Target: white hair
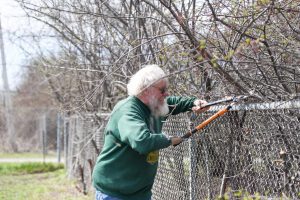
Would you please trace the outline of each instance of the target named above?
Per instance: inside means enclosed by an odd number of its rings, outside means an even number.
[[[167,81],[165,72],[157,65],[153,65],[147,65],[145,66],[134,74],[129,81],[129,82],[127,85],[128,96],[129,95],[136,96],[140,94],[143,90],[147,88],[156,82],[163,79],[163,80]]]

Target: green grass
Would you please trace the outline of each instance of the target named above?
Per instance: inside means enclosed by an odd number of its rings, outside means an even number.
[[[80,186],[75,180],[71,180],[67,179],[65,170],[63,169],[61,164],[41,163],[0,163],[0,199],[3,200],[71,200],[89,200],[93,199],[93,195],[90,191],[88,196],[84,195],[76,189],[76,186]]]
[[[61,169],[65,168],[63,164],[45,163],[34,162],[30,162],[28,163],[4,163],[0,164],[0,175],[6,175],[25,174],[31,174],[36,173],[51,172],[60,169]]]

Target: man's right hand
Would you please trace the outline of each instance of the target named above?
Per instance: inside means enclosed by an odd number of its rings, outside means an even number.
[[[175,146],[181,143],[183,140],[181,137],[172,137],[171,140],[172,145]]]

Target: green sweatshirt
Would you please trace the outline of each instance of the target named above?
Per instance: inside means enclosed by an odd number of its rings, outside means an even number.
[[[95,165],[93,172],[93,184],[96,189],[108,195],[117,197],[123,200],[147,200],[151,198],[151,190],[157,169],[159,153],[158,150],[169,146],[171,142],[166,136],[161,133],[163,122],[166,118],[154,118],[146,105],[136,97],[131,96],[119,102],[113,110],[105,130],[105,138],[104,145]],[[167,102],[171,113],[176,114],[190,110],[192,108],[195,98],[176,97],[167,97]]]

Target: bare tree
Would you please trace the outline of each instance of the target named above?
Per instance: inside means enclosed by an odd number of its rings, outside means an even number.
[[[40,54],[36,62],[32,62],[31,66],[38,70],[51,89],[62,109],[69,114],[76,112],[104,112],[111,111],[115,103],[126,96],[126,85],[128,78],[144,64],[157,63],[168,73],[171,80],[170,91],[174,94],[198,96],[209,100],[228,95],[235,95],[240,94],[251,95],[262,101],[274,101],[290,99],[297,97],[300,89],[300,51],[299,0],[276,1],[272,0],[241,1],[223,0],[113,0],[109,1],[101,0],[15,0],[23,7],[29,17],[43,23],[52,30],[57,40],[57,50],[49,54]],[[232,131],[227,144],[233,144],[232,140],[248,145],[246,141],[242,140],[243,122],[244,116],[233,115],[232,118],[241,120],[231,122],[234,131],[239,133],[235,137]],[[220,167],[211,172],[213,177],[232,172],[229,170],[230,162],[219,161],[210,165]],[[214,147],[209,135],[205,140],[205,149],[218,158],[225,154],[222,149]],[[236,172],[253,161],[250,155],[245,163],[238,163]],[[204,157],[197,157],[199,167],[204,163]],[[229,145],[228,152],[233,152],[233,146]],[[238,152],[235,157],[242,157]],[[37,39],[43,35],[36,35]],[[200,152],[201,143],[198,147]]]
[[[172,1],[162,0],[158,1],[144,0],[112,1],[81,1],[71,0],[61,1],[55,0],[31,1],[18,1],[30,17],[42,22],[47,25],[55,31],[61,54],[43,58],[43,68],[58,99],[62,99],[62,94],[67,95],[61,87],[63,82],[72,79],[72,87],[76,88],[65,102],[67,110],[86,110],[91,111],[110,110],[117,100],[124,97],[126,89],[125,85],[131,74],[143,64],[152,63],[158,63],[171,74],[171,80],[176,82],[176,87],[171,88],[174,93],[189,95],[202,95],[208,98],[214,98],[228,94],[253,94],[263,100],[274,100],[284,98],[290,98],[299,91],[299,36],[299,26],[296,19],[299,15],[298,1],[240,1],[236,2],[228,1],[194,1]],[[53,68],[61,75],[57,76],[52,74]]]

